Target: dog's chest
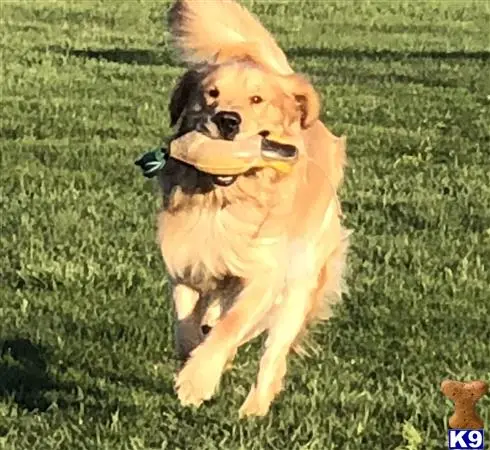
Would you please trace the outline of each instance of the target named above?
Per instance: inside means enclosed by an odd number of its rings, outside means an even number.
[[[173,278],[183,279],[193,284],[206,284],[206,280],[219,279],[229,275],[241,278],[248,278],[254,271],[274,266],[275,245],[279,238],[268,233],[262,233],[265,213],[253,209],[250,205],[243,204],[230,207],[209,209],[196,206],[176,212],[164,211],[159,216],[159,242],[167,270]]]

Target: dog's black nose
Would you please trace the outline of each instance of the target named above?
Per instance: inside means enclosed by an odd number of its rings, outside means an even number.
[[[214,115],[211,120],[215,123],[223,139],[228,140],[233,140],[239,131],[239,127],[241,123],[241,119],[240,115],[235,112],[221,111]]]

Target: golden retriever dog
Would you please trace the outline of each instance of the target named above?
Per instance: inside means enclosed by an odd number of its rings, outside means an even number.
[[[311,83],[303,76],[294,72],[274,39],[254,16],[233,0],[178,0],[169,8],[169,27],[174,46],[187,66],[171,97],[169,110],[176,137],[197,129],[213,138],[236,140],[256,135],[268,136],[285,146],[276,154],[287,159],[291,148],[296,149],[297,160],[289,173],[281,173],[269,167],[251,170],[239,176],[216,176],[201,172],[189,165],[170,159],[160,175],[164,206],[158,216],[158,241],[167,271],[171,279],[173,302],[176,314],[176,348],[183,364],[176,378],[175,388],[182,405],[199,405],[215,393],[223,373],[236,354],[238,347],[262,333],[267,333],[257,378],[240,410],[240,416],[266,415],[274,398],[282,389],[290,349],[298,349],[298,340],[313,321],[330,317],[332,304],[339,300],[343,289],[343,275],[349,235],[341,224],[341,212],[337,192],[343,178],[345,159],[345,139],[334,136],[319,120],[320,98]]]

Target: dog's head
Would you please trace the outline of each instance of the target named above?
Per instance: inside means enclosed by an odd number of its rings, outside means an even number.
[[[187,71],[181,79],[173,93],[170,103],[171,126],[178,125],[178,135],[193,130],[198,130],[216,138],[231,140],[248,137],[257,133],[265,137],[270,135],[286,143],[298,138],[302,128],[308,128],[318,119],[320,105],[318,95],[310,83],[299,74],[283,75],[277,74],[249,61],[234,61],[219,65],[208,65]]]

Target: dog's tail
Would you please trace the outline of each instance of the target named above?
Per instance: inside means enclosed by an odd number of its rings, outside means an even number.
[[[168,15],[168,22],[175,46],[186,63],[196,64],[203,63],[219,63],[234,59],[250,59],[281,74],[285,75],[293,73],[285,55],[272,36],[255,17],[239,4],[233,0],[177,0],[171,8]]]

